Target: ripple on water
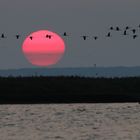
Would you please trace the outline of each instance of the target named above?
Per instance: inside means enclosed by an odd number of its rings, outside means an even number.
[[[25,138],[29,140],[48,139],[52,140],[53,139],[58,139],[62,140],[69,139],[83,140],[102,139],[106,140],[111,139],[123,139],[121,140],[130,139],[140,139],[140,106],[137,104],[132,104],[127,103],[123,104],[62,104],[28,105],[0,105],[0,132],[1,140],[11,139],[16,140],[25,140]]]

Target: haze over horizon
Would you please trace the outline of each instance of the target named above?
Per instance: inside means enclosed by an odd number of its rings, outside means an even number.
[[[109,31],[109,26],[118,26],[121,28],[128,26],[135,28],[140,24],[139,16],[140,10],[140,0],[103,0],[105,1],[99,0],[76,0],[78,1],[70,0],[61,0],[57,1],[53,0],[50,1],[46,0],[42,0],[38,1],[30,0],[21,1],[17,0],[10,1],[6,0],[0,0],[0,16],[1,20],[0,25],[0,34],[5,33],[7,37],[6,39],[0,39],[0,69],[10,69],[29,68],[33,68],[36,66],[31,65],[25,58],[21,50],[22,44],[26,36],[35,31],[44,29],[52,31],[57,33],[61,36],[66,30],[71,36],[64,38],[66,46],[66,51],[62,59],[55,65],[51,68],[60,67],[92,67],[95,63],[98,66],[140,66],[140,52],[140,44],[139,46],[140,38],[140,30],[137,30],[138,38],[134,40],[129,36],[121,36],[121,33],[113,33],[111,38],[106,38],[105,36]],[[83,35],[88,35],[92,38],[88,38],[85,42],[80,36]],[[21,38],[18,40],[13,36],[18,33],[21,34]],[[96,35],[100,38],[96,41],[91,37]]]

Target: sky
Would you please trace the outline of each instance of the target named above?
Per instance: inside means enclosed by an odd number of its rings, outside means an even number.
[[[0,69],[8,69],[31,68],[36,66],[31,65],[24,56],[21,49],[24,39],[31,33],[35,31],[44,29],[52,31],[62,35],[64,31],[68,32],[70,36],[64,39],[66,45],[66,49],[65,53],[63,57],[57,64],[51,67],[91,67],[95,64],[98,66],[102,66],[106,67],[111,66],[140,66],[140,30],[136,32],[139,36],[137,39],[133,40],[131,35],[125,37],[120,34],[122,33],[112,32],[112,38],[106,38],[105,36],[109,31],[109,26],[118,26],[123,29],[126,25],[136,28],[140,23],[140,0],[23,0],[11,0],[13,1],[5,0],[0,0],[0,33],[5,33],[7,37],[6,39],[0,39]],[[80,36],[83,35],[87,35],[91,36],[85,42]],[[18,33],[21,34],[21,38],[18,40],[13,36]],[[95,35],[99,36],[99,39],[96,41],[91,37]]]

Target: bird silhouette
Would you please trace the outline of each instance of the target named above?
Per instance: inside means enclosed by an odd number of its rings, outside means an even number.
[[[133,39],[136,39],[138,36],[139,35],[133,35]]]
[[[121,31],[121,30],[117,25],[116,30],[117,31]]]
[[[18,34],[16,35],[15,35],[18,40],[20,36],[19,34]]]
[[[6,37],[3,32],[1,35],[1,38],[6,38]]]
[[[49,39],[53,38],[52,37],[52,35],[49,35]]]
[[[82,36],[81,37],[85,40],[86,40],[88,36],[84,35]]]
[[[126,30],[130,29],[132,27],[126,26],[125,29]]]
[[[48,35],[47,33],[46,38],[47,38],[51,39],[52,35]]]
[[[32,41],[33,37],[32,36],[29,37]]]
[[[66,32],[65,32],[64,31],[63,36],[66,36],[64,37],[69,36]]]
[[[136,29],[132,29],[133,34],[137,33],[136,32]]]
[[[110,32],[105,36],[107,37],[111,37],[111,33]]]
[[[95,36],[93,37],[95,41],[96,40],[98,39],[98,36]]]
[[[127,31],[126,29],[123,33],[123,35],[128,35],[127,32]]]
[[[114,30],[114,29],[111,25],[110,30]]]

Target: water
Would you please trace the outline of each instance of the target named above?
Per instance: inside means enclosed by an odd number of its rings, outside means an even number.
[[[31,105],[0,105],[0,140],[97,140],[110,140],[108,139],[117,140],[140,140],[140,105],[138,104],[120,103],[122,104],[53,104]]]

